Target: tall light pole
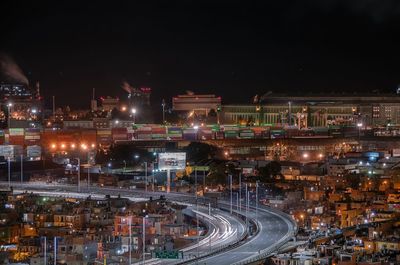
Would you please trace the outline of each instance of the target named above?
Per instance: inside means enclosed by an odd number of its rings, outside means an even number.
[[[89,151],[87,154],[87,162],[88,166],[87,171],[87,187],[89,191],[90,188],[90,166],[89,155]]]
[[[9,129],[10,127],[10,120],[11,114],[10,116],[11,112],[11,108],[13,105],[10,101],[7,105],[8,114],[7,117],[7,123]]]
[[[194,168],[195,166],[195,197],[197,200],[197,167],[195,164]]]
[[[44,240],[44,263],[42,264],[47,265],[47,238],[45,235]]]
[[[147,186],[148,184],[148,174],[147,172],[148,168],[146,160],[144,163],[145,167],[145,190],[146,194],[148,190]]]
[[[129,241],[128,239],[129,245],[128,249],[129,253],[129,265],[133,264],[132,263],[132,230],[131,232],[132,228],[131,229],[132,225],[132,216],[129,216],[128,222],[129,228]]]
[[[255,219],[257,223],[258,213],[258,193],[259,181],[256,181],[256,217]]]
[[[147,216],[146,214],[143,218],[143,230],[142,237],[143,245],[142,243],[143,250],[142,248],[143,256],[142,258],[143,264],[145,264],[145,250],[146,248],[145,237],[146,239],[145,235],[145,231],[146,225],[145,221],[147,217]]]
[[[165,104],[166,106],[165,101],[163,98],[162,102],[161,106],[162,104],[162,114],[163,124],[165,124]]]
[[[23,182],[23,154],[21,154],[21,161],[20,168],[21,168],[20,172],[21,176],[20,174],[21,180],[21,185]]]
[[[245,187],[245,195],[246,201],[245,199],[246,203],[245,211],[246,215],[246,228],[248,225],[248,200],[249,199],[248,192],[248,186],[246,182]]]
[[[243,174],[239,173],[239,210],[241,213],[241,191],[242,183],[241,185],[242,179],[242,175]]]
[[[54,240],[54,265],[57,265],[57,238],[55,235]]]
[[[232,207],[233,201],[232,186],[232,176],[230,173],[229,177],[230,191],[230,214],[232,214]]]
[[[206,180],[206,176],[205,169],[203,169],[203,197],[205,194]]]
[[[363,125],[363,123],[362,122],[358,122],[357,124],[358,130],[358,137],[360,140],[360,133],[361,135],[360,131]]]
[[[136,112],[137,112],[136,108],[132,108],[131,111],[133,118],[133,122],[135,125],[136,116]]]
[[[78,192],[82,191],[81,190],[81,188],[80,185],[81,187],[80,182],[80,158],[77,158],[78,162]]]
[[[239,213],[239,192],[236,193],[236,198],[237,210]]]
[[[10,161],[10,157],[8,157],[8,185],[11,190],[11,172]]]

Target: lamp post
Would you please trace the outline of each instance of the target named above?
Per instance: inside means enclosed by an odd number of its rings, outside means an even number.
[[[21,165],[20,169],[21,168],[20,172],[21,176],[20,174],[21,180],[21,185],[23,182],[23,154],[21,154],[21,162],[20,167]]]
[[[90,164],[89,155],[89,151],[87,154],[87,162],[88,166],[87,171],[87,187],[89,191],[90,188]]]
[[[165,101],[163,98],[162,102],[161,107],[162,105],[162,114],[163,124],[165,124],[165,104],[166,106]]]
[[[233,201],[232,186],[232,176],[230,173],[229,177],[230,191],[230,214],[232,214],[232,207]]]
[[[128,222],[129,228],[129,245],[128,249],[129,253],[129,265],[133,264],[132,263],[132,216],[129,216]]]
[[[147,172],[148,168],[147,161],[144,162],[145,168],[145,190],[146,194],[148,190],[147,186],[148,184],[148,174]]]
[[[132,108],[131,111],[133,119],[133,123],[135,124],[136,116],[136,112],[137,112],[136,108]]]
[[[241,190],[242,184],[241,185],[242,180],[241,182],[242,178],[242,175],[243,174],[239,173],[239,210],[241,213]]]
[[[11,190],[11,172],[10,161],[10,157],[8,157],[7,161],[8,159],[8,186]]]
[[[146,248],[145,237],[146,239],[145,235],[146,221],[145,221],[147,217],[147,216],[146,214],[143,218],[143,227],[142,242],[143,240],[142,246],[143,244],[142,248],[143,246],[142,253],[143,251],[142,260],[143,264],[145,264],[145,250]]]
[[[257,223],[258,213],[258,192],[259,182],[257,179],[256,184],[256,217],[255,219]]]
[[[10,117],[11,108],[13,105],[10,101],[7,105],[8,114],[6,115],[8,115],[7,118],[7,123],[9,129],[10,127],[10,119],[11,115]]]
[[[195,166],[195,197],[197,201],[197,167],[195,164],[194,168]]]
[[[80,158],[79,157],[77,158],[78,162],[78,192],[82,191],[81,190],[80,183]]]
[[[363,123],[359,122],[357,123],[358,131],[358,137],[360,140],[360,131],[363,125]]]

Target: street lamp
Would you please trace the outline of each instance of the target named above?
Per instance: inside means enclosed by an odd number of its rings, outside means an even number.
[[[133,118],[133,123],[135,123],[136,116],[136,112],[137,112],[136,108],[132,108],[131,111]]]
[[[358,132],[358,138],[360,138],[360,131],[363,125],[363,123],[359,122],[358,124],[357,122]]]
[[[143,241],[142,244],[142,249],[143,247],[142,252],[143,252],[142,259],[143,264],[145,264],[145,252],[146,246],[145,239],[146,219],[148,216],[149,215],[145,215],[143,218],[143,226],[142,241]]]
[[[13,105],[10,101],[7,105],[8,111],[8,120],[7,118],[8,124],[8,128],[10,128],[10,116],[11,108]]]
[[[163,98],[162,102],[161,107],[162,105],[162,112],[163,124],[165,124],[165,104],[166,106],[165,101]]]
[[[77,158],[78,162],[78,191],[79,193],[81,188],[80,187],[80,158]]]

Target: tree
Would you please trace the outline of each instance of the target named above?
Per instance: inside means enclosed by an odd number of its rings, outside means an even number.
[[[361,182],[361,176],[359,174],[351,173],[353,174],[348,174],[344,176],[344,180],[345,179],[347,184],[353,189],[358,189]]]
[[[259,178],[258,180],[260,180],[262,182],[267,183],[272,181],[271,174],[271,172],[270,172],[268,167],[266,166],[264,167],[260,167],[258,171],[260,173],[258,174]]]
[[[271,182],[277,179],[277,177],[281,175],[281,165],[276,161],[272,161],[265,166],[266,167],[260,167],[259,170],[259,180],[265,183]]]
[[[274,178],[276,178],[279,174],[280,176],[281,170],[281,166],[279,162],[275,161],[271,161],[267,166],[269,169],[269,171]]]
[[[222,185],[226,184],[227,180],[227,176],[225,173],[225,165],[224,163],[220,163],[218,164],[214,164],[210,165],[210,169],[209,173],[206,178],[207,183],[213,185]]]
[[[187,157],[188,161],[191,161],[195,162],[203,160],[209,159],[214,156],[216,152],[216,148],[213,146],[203,143],[196,142],[192,142],[184,149],[187,154]]]

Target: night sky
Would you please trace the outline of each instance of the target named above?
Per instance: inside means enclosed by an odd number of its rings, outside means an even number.
[[[162,97],[169,101],[172,96],[189,90],[199,93],[213,93],[222,96],[224,103],[247,103],[256,94],[262,94],[268,91],[340,92],[347,91],[369,92],[375,90],[386,92],[394,91],[400,83],[400,0],[367,0],[237,1],[109,1],[105,2],[43,1],[0,1],[1,31],[0,51],[14,58],[32,83],[39,80],[45,97],[56,95],[58,104],[66,104],[77,107],[88,107],[93,86],[97,91],[97,95],[126,95],[120,86],[125,79],[135,87],[151,87],[153,91],[152,104],[160,104]]]

